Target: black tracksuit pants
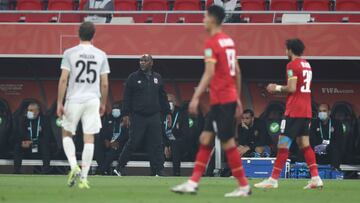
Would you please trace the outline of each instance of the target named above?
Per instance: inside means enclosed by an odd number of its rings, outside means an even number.
[[[164,157],[162,137],[162,133],[161,114],[157,113],[149,116],[145,116],[134,113],[130,117],[130,124],[129,139],[125,145],[119,157],[119,163],[118,167],[122,168],[126,165],[130,158],[132,154],[140,145],[145,138],[146,144],[146,148],[149,158],[151,168],[151,172],[153,175],[162,173],[164,166]]]

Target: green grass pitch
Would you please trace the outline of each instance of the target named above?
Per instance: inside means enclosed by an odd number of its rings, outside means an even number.
[[[321,190],[304,191],[302,187],[306,184],[307,180],[281,180],[278,190],[261,190],[253,188],[253,196],[246,198],[223,198],[224,193],[232,191],[236,186],[234,179],[228,178],[203,178],[197,195],[184,195],[174,194],[169,191],[170,187],[186,180],[186,178],[158,177],[108,177],[94,176],[88,177],[92,188],[88,190],[81,190],[77,187],[69,188],[66,185],[67,176],[34,176],[2,175],[0,178],[0,202],[37,203],[109,203],[113,202],[120,203],[124,202],[129,203],[222,203],[229,202],[264,203],[279,203],[283,202],[290,203],[309,203],[313,202],[320,203],[360,203],[360,181],[352,180],[346,180],[342,181],[334,180],[325,181],[325,187]],[[260,180],[251,180],[252,184]]]

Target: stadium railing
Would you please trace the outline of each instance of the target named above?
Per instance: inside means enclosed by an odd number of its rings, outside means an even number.
[[[179,20],[183,20],[190,23],[202,23],[202,16],[205,11],[71,11],[37,10],[0,10],[0,22],[62,22],[61,17],[71,15],[77,17],[80,21],[74,20],[74,23],[82,21],[85,16],[90,15],[111,15],[114,17],[129,17],[133,18],[135,23],[145,23],[148,16],[151,17],[162,15],[164,19],[159,23],[175,23]],[[281,18],[284,14],[293,15],[311,15],[307,22],[327,22],[331,23],[336,22],[360,22],[360,11],[228,11],[227,14],[236,14],[241,16],[239,18],[240,22],[261,23],[276,23],[281,22]],[[144,22],[137,21],[136,17],[142,17],[140,21],[144,19]],[[172,16],[178,17],[178,19],[172,19]],[[294,16],[295,18],[299,18],[299,16]],[[189,18],[187,20],[182,18]],[[34,16],[39,16],[35,18]]]

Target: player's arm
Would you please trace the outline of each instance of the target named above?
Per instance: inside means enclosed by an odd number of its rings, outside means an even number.
[[[109,87],[108,77],[108,73],[105,73],[100,75],[100,83],[101,99],[101,107],[100,112],[102,116],[105,112],[107,100]]]
[[[215,73],[215,63],[217,62],[211,61],[207,61],[205,64],[205,70],[203,74],[200,82],[193,96],[193,99],[199,99],[200,97],[205,91],[209,85],[211,80]]]
[[[285,85],[271,84],[269,84],[267,88],[267,89],[270,93],[274,93],[278,92],[283,93],[293,93],[296,91],[297,83],[297,79],[298,79],[296,75],[293,75],[293,70],[289,69],[291,70],[288,70],[288,78],[287,85],[283,86]]]
[[[58,85],[58,96],[57,103],[58,105],[63,104],[63,99],[64,101],[65,94],[67,87],[69,75],[70,71],[66,69],[62,69],[62,70]]]

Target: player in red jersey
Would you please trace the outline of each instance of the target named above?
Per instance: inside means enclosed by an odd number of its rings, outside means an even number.
[[[281,122],[281,131],[282,135],[279,136],[277,157],[273,169],[271,177],[255,185],[258,188],[278,188],[278,179],[288,157],[289,149],[293,140],[296,140],[299,147],[302,150],[311,174],[311,179],[304,189],[323,188],[323,183],[319,176],[314,152],[309,143],[309,136],[310,120],[312,117],[311,93],[312,70],[310,65],[306,60],[301,58],[305,47],[302,41],[298,39],[290,39],[286,41],[286,52],[290,61],[287,65],[287,85],[283,86],[275,84],[269,84],[267,88],[268,92],[273,93],[278,93],[280,92],[288,94],[286,105],[285,119]]]
[[[235,118],[241,117],[242,108],[240,100],[241,78],[239,65],[236,59],[236,54],[234,41],[227,35],[222,32],[221,25],[225,15],[224,9],[218,6],[210,6],[207,11],[204,18],[205,27],[211,36],[205,43],[205,71],[189,105],[189,112],[192,114],[197,114],[200,96],[204,93],[207,87],[210,86],[210,100],[211,108],[205,119],[205,126],[200,138],[200,146],[196,158],[194,169],[191,178],[186,182],[171,189],[175,193],[196,193],[200,179],[205,170],[213,149],[214,138],[216,133],[221,142],[227,158],[228,164],[232,171],[232,175],[237,179],[239,186],[233,192],[225,194],[225,197],[247,197],[251,192],[249,184],[244,172],[240,155],[237,149],[234,137],[235,135]]]

